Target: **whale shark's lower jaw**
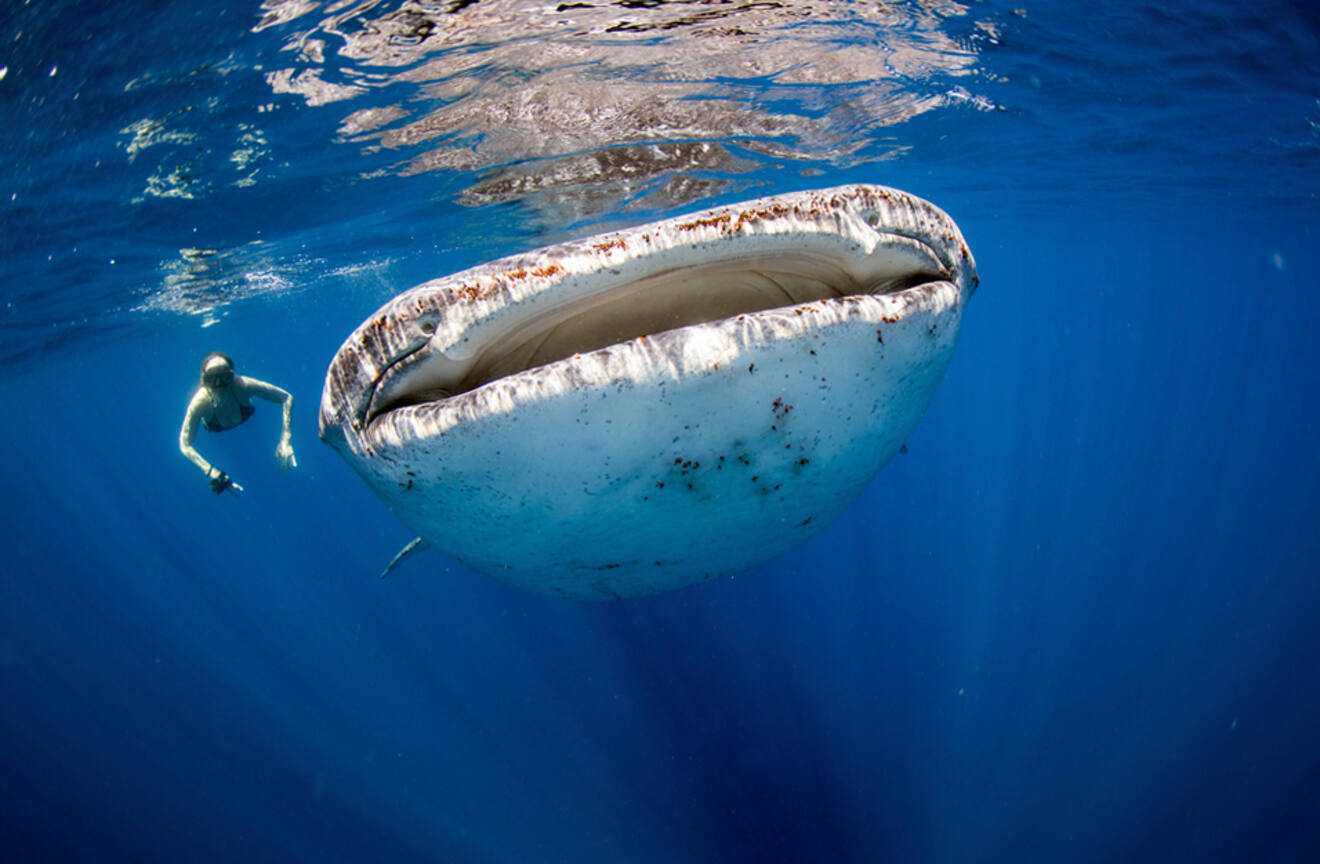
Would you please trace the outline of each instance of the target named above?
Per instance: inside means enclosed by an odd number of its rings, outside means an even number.
[[[577,598],[627,597],[659,592],[752,567],[813,535],[843,509],[905,441],[924,411],[953,352],[964,303],[977,286],[974,261],[954,223],[939,208],[905,193],[879,187],[857,186],[773,197],[540,249],[420,285],[389,302],[351,335],[330,365],[321,406],[321,432],[401,519],[434,546],[479,571],[533,590]]]

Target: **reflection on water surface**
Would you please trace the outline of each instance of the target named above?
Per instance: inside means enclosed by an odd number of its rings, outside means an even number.
[[[951,36],[950,29],[993,37],[993,27],[968,21],[968,8],[955,3],[884,4],[804,0],[796,2],[735,2],[704,0],[532,3],[501,0],[424,5],[413,3],[321,3],[290,0],[267,3],[258,31],[279,25],[288,30],[289,65],[267,71],[266,79],[274,93],[297,93],[310,105],[342,109],[341,138],[371,151],[399,151],[395,170],[404,176],[443,169],[477,173],[460,198],[471,206],[520,199],[571,218],[626,206],[657,210],[714,195],[768,160],[798,162],[809,172],[891,157],[899,147],[886,137],[887,127],[952,101],[967,102],[969,91],[949,83],[974,72],[976,40]]]

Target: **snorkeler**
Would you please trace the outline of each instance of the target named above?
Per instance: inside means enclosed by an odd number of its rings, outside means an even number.
[[[276,448],[276,457],[285,471],[297,465],[291,442],[292,397],[290,393],[269,383],[235,374],[233,360],[222,352],[213,352],[206,357],[202,365],[201,384],[190,400],[180,433],[180,451],[206,474],[212,490],[217,494],[227,491],[236,495],[243,488],[222,471],[209,463],[193,447],[199,423],[213,433],[234,428],[246,421],[255,411],[249,397],[256,396],[271,402],[281,402],[283,406],[283,430]]]

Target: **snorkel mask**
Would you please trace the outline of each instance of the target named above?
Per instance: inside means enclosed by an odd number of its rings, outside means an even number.
[[[201,371],[202,383],[207,389],[214,391],[223,389],[233,383],[235,375],[233,361],[225,354],[221,352],[213,352],[204,360]]]

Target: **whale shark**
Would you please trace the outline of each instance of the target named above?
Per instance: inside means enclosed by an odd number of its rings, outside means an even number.
[[[384,503],[418,536],[392,563],[430,546],[480,573],[540,593],[574,599],[618,599],[654,594],[747,570],[808,539],[841,513],[906,442],[929,404],[954,351],[965,305],[979,284],[974,259],[955,222],[937,206],[905,192],[872,184],[775,195],[591,236],[514,255],[418,285],[387,302],[350,334],[329,365],[320,406],[319,435],[342,456]]]

